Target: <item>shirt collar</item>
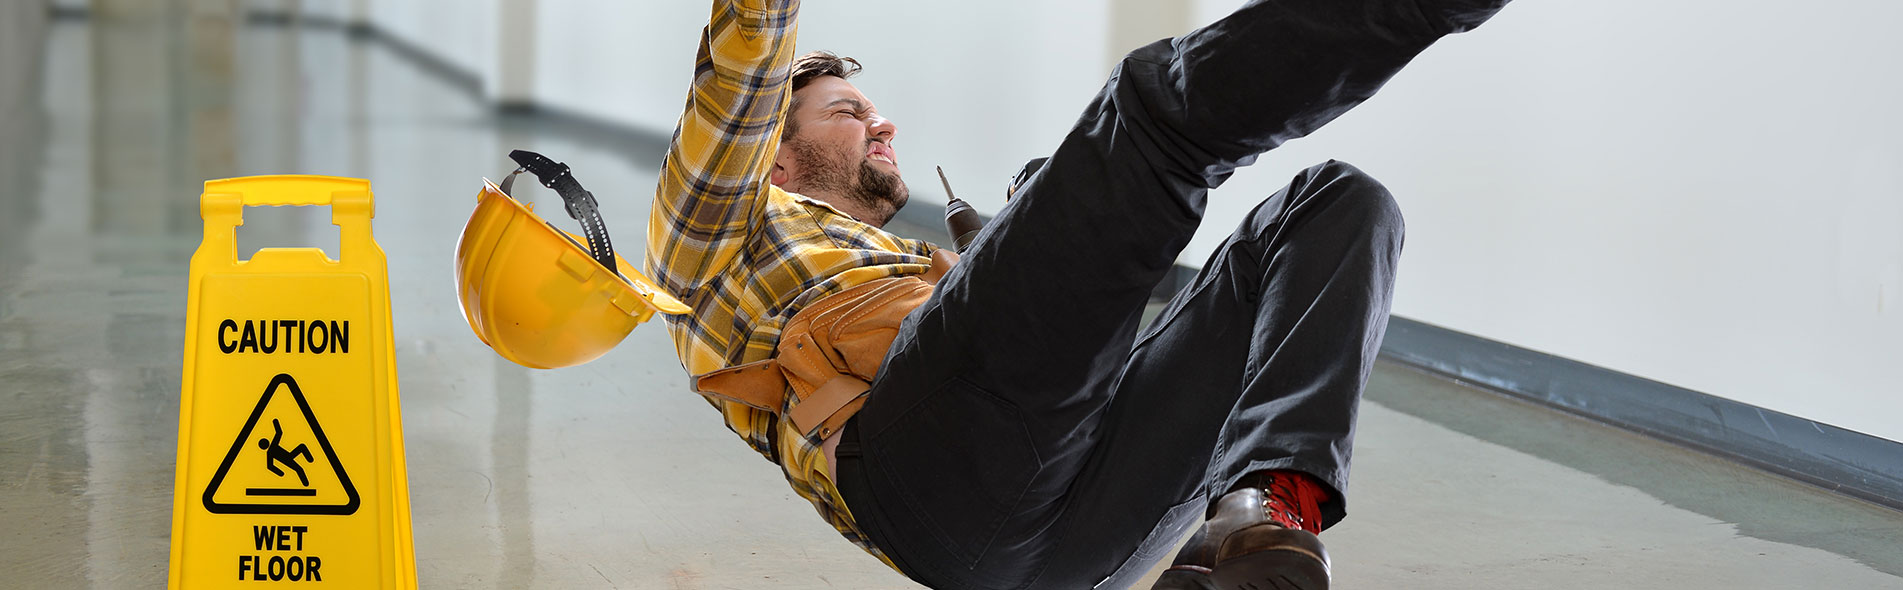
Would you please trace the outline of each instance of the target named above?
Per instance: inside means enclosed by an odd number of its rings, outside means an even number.
[[[837,214],[863,223],[863,221],[847,213],[842,211],[830,204],[820,200],[801,194],[773,187],[778,190],[781,190],[792,197],[797,202],[808,204],[817,205],[833,212]]]

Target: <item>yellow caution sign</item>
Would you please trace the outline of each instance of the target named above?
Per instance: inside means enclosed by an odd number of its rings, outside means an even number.
[[[371,237],[373,201],[367,180],[286,174],[207,181],[200,201],[205,235],[191,262],[170,564],[170,588],[252,588],[261,587],[414,588],[416,584],[406,472],[400,425],[385,256]],[[332,260],[317,248],[266,248],[244,261],[237,260],[235,234],[246,206],[328,206],[341,233],[339,259]]]

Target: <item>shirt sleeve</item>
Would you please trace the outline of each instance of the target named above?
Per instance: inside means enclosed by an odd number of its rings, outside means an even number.
[[[714,2],[712,15],[700,41],[690,96],[662,164],[648,227],[648,266],[659,284],[686,300],[708,280],[732,263],[763,211],[768,176],[779,141],[781,119],[790,97],[788,81],[797,28],[798,0],[723,0]]]

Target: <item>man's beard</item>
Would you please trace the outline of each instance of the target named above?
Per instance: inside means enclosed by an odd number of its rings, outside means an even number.
[[[856,154],[848,149],[830,150],[813,142],[794,139],[787,142],[802,173],[802,185],[808,192],[825,191],[841,195],[859,205],[885,218],[861,221],[881,226],[909,201],[909,189],[897,173],[881,171],[865,155],[864,148],[870,145],[870,140]]]

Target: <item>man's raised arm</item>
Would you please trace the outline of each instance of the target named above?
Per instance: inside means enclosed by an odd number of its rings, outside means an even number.
[[[648,266],[657,281],[674,294],[686,298],[707,279],[727,267],[738,253],[751,225],[760,215],[770,169],[779,141],[781,118],[789,97],[788,76],[795,42],[798,0],[717,0],[700,43],[688,106],[680,121],[664,161],[648,227]]]

